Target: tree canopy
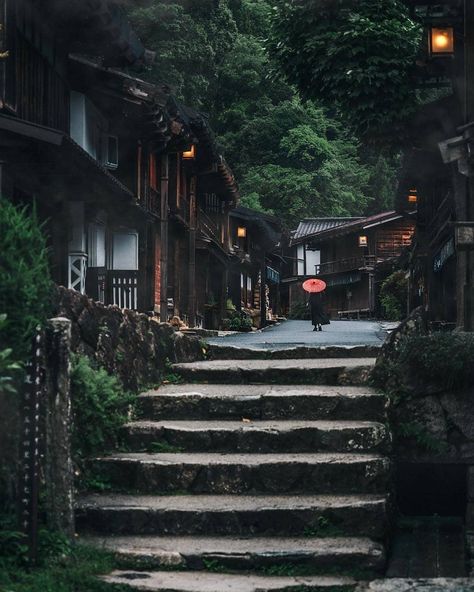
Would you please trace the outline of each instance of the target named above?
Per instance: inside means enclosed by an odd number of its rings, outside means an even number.
[[[383,156],[374,157],[361,148],[350,127],[338,118],[334,106],[316,93],[303,99],[298,87],[299,80],[284,77],[275,56],[281,57],[281,52],[267,51],[268,38],[276,39],[271,23],[279,24],[271,1],[266,0],[142,0],[143,6],[130,10],[130,18],[146,46],[157,52],[157,61],[147,73],[148,80],[169,82],[176,95],[190,105],[207,111],[221,147],[238,180],[244,205],[276,214],[287,226],[293,227],[301,217],[333,215],[359,215],[378,207],[380,200],[376,180],[383,177],[385,181],[383,203],[389,207],[394,189],[391,160]],[[286,2],[279,6],[279,18],[283,19]]]
[[[303,96],[315,99],[338,110],[359,137],[372,141],[380,141],[381,137],[393,139],[402,135],[404,125],[417,103],[416,89],[413,83],[413,74],[421,36],[419,25],[410,20],[407,6],[397,0],[277,0],[272,16],[273,28],[269,47],[280,63],[289,81],[297,86]]]

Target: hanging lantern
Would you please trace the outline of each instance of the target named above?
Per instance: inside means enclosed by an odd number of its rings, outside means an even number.
[[[359,238],[359,247],[367,247],[368,245],[368,237],[365,235],[360,235]]]
[[[446,27],[432,26],[429,31],[429,48],[431,57],[445,57],[454,55],[454,28],[451,26]]]
[[[239,226],[237,229],[237,237],[240,238],[246,238],[247,234],[247,230],[246,227]]]

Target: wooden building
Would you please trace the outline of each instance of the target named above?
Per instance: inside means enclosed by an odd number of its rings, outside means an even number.
[[[280,285],[281,269],[283,261],[282,254],[282,229],[279,220],[274,216],[259,212],[242,206],[238,206],[230,212],[230,229],[232,256],[232,261],[229,276],[229,289],[228,296],[238,311],[243,310],[252,317],[254,326],[260,327],[275,319],[280,313]]]
[[[284,278],[284,283],[288,285],[290,310],[297,304],[305,302],[306,296],[301,286],[305,279],[316,276],[326,281],[325,307],[332,318],[347,317],[375,316],[379,313],[378,296],[381,283],[394,269],[403,250],[410,246],[414,229],[414,223],[408,215],[391,211],[364,218],[319,218],[302,220],[290,239],[292,268],[289,277]]]
[[[230,249],[228,230],[229,210],[237,203],[238,193],[232,173],[217,149],[210,127],[203,116],[174,101],[167,86],[150,85],[133,74],[153,57],[141,44],[127,22],[118,3],[112,0],[58,2],[54,0],[0,0],[2,23],[0,74],[0,191],[15,203],[35,204],[49,236],[54,281],[106,303],[159,314],[163,321],[176,314],[191,324],[203,324],[210,297],[222,304],[226,291]]]
[[[474,3],[460,0],[441,0],[435,3],[419,0],[403,0],[410,6],[413,18],[424,26],[424,42],[414,83],[421,88],[438,88],[444,97],[420,106],[409,124],[411,132],[409,147],[405,148],[397,201],[397,210],[403,212],[417,204],[416,231],[410,258],[410,307],[423,306],[433,327],[445,326],[474,331],[474,223],[472,204],[474,184],[474,171],[472,155],[472,132],[474,124]],[[438,47],[437,39],[443,41]]]

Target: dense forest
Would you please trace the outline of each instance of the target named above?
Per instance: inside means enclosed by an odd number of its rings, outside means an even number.
[[[149,81],[169,83],[178,99],[208,115],[223,151],[239,182],[243,205],[276,214],[291,228],[303,217],[360,215],[381,211],[391,207],[395,190],[397,159],[393,152],[385,152],[371,144],[341,116],[332,97],[319,92],[317,83],[306,93],[296,73],[293,77],[284,52],[284,31],[274,13],[280,9],[268,0],[143,0],[129,10],[129,17],[145,45],[157,53],[154,65],[144,74]]]

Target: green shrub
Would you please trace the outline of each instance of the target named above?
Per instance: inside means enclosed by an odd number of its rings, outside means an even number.
[[[73,419],[73,434],[72,438],[73,458],[80,465],[83,459],[96,454],[102,454],[117,447],[119,443],[119,430],[129,418],[131,406],[135,399],[134,395],[124,392],[117,378],[110,375],[102,368],[95,369],[88,358],[84,356],[74,356],[72,363],[71,382],[71,388]]]
[[[408,281],[404,271],[399,270],[391,274],[382,284],[380,292],[380,301],[384,317],[388,320],[395,321],[401,320],[405,317],[407,306],[407,293]]]
[[[0,349],[0,395],[6,393],[16,393],[17,389],[15,383],[21,369],[20,363],[14,361],[12,357],[12,348],[6,348],[4,349]],[[2,334],[2,330],[6,323],[6,314],[0,314],[0,334]]]
[[[468,333],[448,333],[441,332],[428,335],[419,335],[404,339],[401,344],[398,365],[400,372],[405,372],[419,383],[429,385],[435,385],[441,389],[457,390],[474,385],[474,334]]]
[[[2,340],[12,351],[16,360],[25,360],[30,353],[32,337],[36,326],[44,321],[50,313],[52,298],[52,283],[50,275],[45,236],[43,234],[34,209],[16,207],[6,199],[0,197],[0,312],[7,315]]]
[[[293,305],[290,311],[289,315],[289,319],[294,320],[311,320],[311,315],[310,308],[304,303],[300,303]]]
[[[235,312],[231,317],[228,324],[229,330],[236,331],[250,331],[252,327],[252,322],[251,318],[240,312]]]

